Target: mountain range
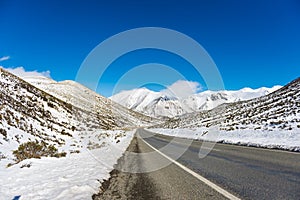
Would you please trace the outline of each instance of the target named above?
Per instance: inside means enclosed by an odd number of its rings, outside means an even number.
[[[206,91],[191,95],[186,98],[182,99],[166,94],[162,92],[155,92],[150,90],[146,88],[142,88],[124,91],[121,92],[110,97],[111,100],[128,108],[144,114],[150,116],[158,118],[166,117],[170,117],[170,118],[189,113],[212,109],[222,104],[235,102],[247,100],[263,96],[273,92],[273,91],[278,90],[282,86],[275,86],[271,88],[262,87],[257,89],[245,88],[235,91]]]
[[[58,82],[46,77],[19,77],[1,68],[0,69],[0,146],[0,160],[4,157],[13,159],[12,151],[17,149],[21,144],[31,141],[41,141],[50,145],[54,145],[59,151],[66,151],[66,153],[78,152],[85,146],[91,145],[92,137],[96,141],[104,135],[101,131],[106,130],[135,128],[141,126],[150,126],[158,128],[185,128],[208,127],[218,124],[223,131],[242,130],[258,130],[271,131],[282,130],[287,131],[300,130],[300,77],[283,87],[279,86],[255,89],[246,88],[236,91],[207,91],[192,95],[182,99],[160,92],[156,92],[143,88],[121,92],[108,99],[74,81],[64,81]]]
[[[220,126],[220,130],[228,131],[239,130],[240,133],[244,130],[261,130],[260,134],[270,134],[276,130],[282,136],[289,134],[298,134],[300,130],[300,77],[285,86],[269,94],[256,98],[244,101],[239,101],[231,103],[225,103],[211,110],[195,112],[190,114],[183,115],[169,120],[163,124],[156,126],[162,128],[185,128],[208,127],[216,125]]]

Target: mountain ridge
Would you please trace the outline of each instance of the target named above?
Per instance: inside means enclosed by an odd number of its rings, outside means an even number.
[[[140,88],[131,90],[123,91],[108,98],[128,108],[142,113],[149,116],[156,117],[174,117],[185,114],[199,111],[204,110],[209,110],[214,108],[224,103],[228,103],[246,100],[262,96],[270,93],[282,87],[280,86],[274,86],[271,88],[262,87],[257,89],[245,88],[238,90],[209,91],[205,91],[188,96],[187,98],[181,99],[168,95],[162,92],[155,92],[150,90],[146,88]]]
[[[219,125],[221,130],[225,130],[227,131],[248,129],[253,130],[263,130],[268,131],[283,130],[287,131],[298,130],[300,129],[300,78],[297,78],[279,89],[267,95],[248,100],[230,103],[222,104],[211,110],[198,112],[178,117],[175,119],[171,119],[167,122],[161,125],[161,127],[168,128],[178,128],[209,127],[215,125]]]

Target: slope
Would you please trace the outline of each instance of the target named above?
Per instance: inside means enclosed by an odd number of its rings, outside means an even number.
[[[61,152],[63,151],[67,153],[78,152],[84,147],[96,145],[93,141],[100,141],[100,138],[105,138],[104,130],[125,128],[137,126],[151,122],[152,118],[147,117],[129,110],[110,101],[99,95],[97,95],[75,82],[59,84],[52,80],[45,78],[41,79],[40,84],[48,85],[55,84],[57,93],[50,94],[38,88],[18,77],[2,69],[0,69],[0,134],[0,160],[6,159],[12,161],[14,158],[12,151],[17,149],[19,145],[31,141],[43,142],[47,145],[53,145]],[[70,97],[70,100],[65,99]]]

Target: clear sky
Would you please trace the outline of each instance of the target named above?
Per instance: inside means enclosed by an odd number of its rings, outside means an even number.
[[[52,78],[58,81],[69,79],[74,80],[78,69],[85,58],[91,50],[101,42],[111,36],[125,30],[141,27],[162,27],[176,30],[193,38],[205,48],[216,64],[222,76],[226,89],[239,89],[245,87],[257,88],[263,86],[283,85],[300,76],[300,1],[296,0],[238,0],[234,1],[226,0],[177,0],[125,1],[121,0],[93,1],[69,1],[65,0],[31,1],[0,0],[0,65],[7,67],[15,67],[22,66],[27,70],[50,71]],[[131,53],[117,60],[103,78],[103,87],[97,91],[108,97],[110,88],[124,72],[134,65],[152,62],[167,64],[182,71],[188,80],[202,83],[201,77],[196,77],[194,71],[190,70],[187,63],[166,52],[148,50],[144,51]],[[124,84],[124,89],[135,87],[133,79],[131,83]],[[165,83],[170,85],[177,80],[168,77]]]

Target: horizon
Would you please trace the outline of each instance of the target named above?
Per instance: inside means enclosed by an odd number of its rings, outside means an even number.
[[[280,88],[285,86],[291,82],[299,78],[300,78],[299,76],[298,78],[294,79],[283,85],[274,85],[270,87],[260,86],[262,87],[254,88],[248,87],[244,87],[234,90],[229,90],[225,89],[221,90],[212,90],[204,89],[198,82],[194,82],[183,80],[178,80],[170,85],[166,85],[165,87],[157,86],[159,87],[152,87],[147,85],[136,88],[126,89],[118,91],[112,95],[110,96],[105,96],[105,97],[109,98],[114,96],[123,92],[129,92],[134,90],[145,89],[152,92],[159,93],[167,95],[174,95],[174,92],[180,91],[181,88],[174,88],[173,86],[179,82],[183,82],[183,84],[178,86],[184,87],[185,85],[196,84],[194,91],[187,91],[191,93],[185,96],[187,97],[193,95],[199,94],[203,92],[212,92],[233,91],[239,91],[247,89],[253,90],[266,89],[270,89],[277,88],[274,90],[280,89]],[[47,72],[42,72],[42,73],[35,70],[36,71],[25,71],[24,67],[10,68],[6,68],[0,65],[0,69],[3,69],[11,73],[24,80],[25,81],[27,81],[26,78],[36,78],[34,77],[41,78],[46,78],[54,81],[58,83],[68,81],[75,81],[73,80],[64,80],[58,81],[51,78]],[[189,86],[185,89],[189,90],[191,87]],[[97,93],[103,96],[102,94],[95,91]],[[82,83],[76,82],[80,84]],[[167,91],[170,90],[172,91]]]
[[[215,1],[211,2],[190,0],[173,3],[169,1],[138,2],[106,1],[91,1],[87,3],[80,1],[71,2],[65,1],[46,1],[42,3],[32,0],[23,2],[0,1],[1,21],[5,28],[0,33],[0,64],[6,68],[16,68],[22,66],[29,72],[36,71],[52,78],[57,81],[70,80],[76,80],[76,75],[85,58],[99,43],[120,32],[139,27],[162,27],[172,29],[183,33],[195,40],[205,49],[215,63],[221,75],[226,90],[237,90],[247,87],[253,88],[283,86],[300,76],[300,58],[297,54],[300,43],[300,13],[296,11],[300,4],[292,0],[283,2],[237,1]],[[96,92],[107,97],[124,90],[128,90],[141,87],[138,81],[133,79],[123,82],[115,92],[115,87],[122,75],[134,67],[149,63],[158,63],[168,66],[180,72],[184,78],[168,74],[160,74],[166,78],[159,84],[148,84],[144,86],[157,92],[180,80],[185,80],[199,83],[204,91],[208,89],[202,76],[196,73],[191,64],[187,60],[169,52],[152,49],[144,49],[131,52],[121,56],[113,62],[105,72],[98,83],[90,83],[87,77],[79,82],[94,90],[90,85],[97,84]],[[155,79],[155,74],[146,73],[138,75]]]

